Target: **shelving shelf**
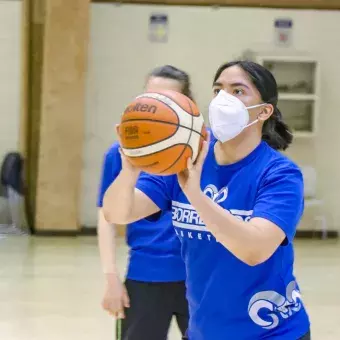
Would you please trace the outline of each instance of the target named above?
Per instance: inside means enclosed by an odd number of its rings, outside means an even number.
[[[279,93],[279,100],[289,100],[296,101],[315,101],[319,98],[314,94],[311,94],[295,93]]]
[[[278,106],[283,114],[285,120],[293,131],[295,137],[304,138],[310,138],[316,135],[317,131],[317,120],[319,109],[319,65],[318,61],[310,57],[286,56],[262,56],[255,53],[254,56],[256,62],[266,67],[274,74],[279,88],[279,95]]]

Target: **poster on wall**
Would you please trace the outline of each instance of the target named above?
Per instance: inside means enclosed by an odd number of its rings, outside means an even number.
[[[152,42],[163,43],[168,41],[168,18],[167,14],[151,14],[149,18],[149,40]]]
[[[274,22],[274,26],[275,30],[274,35],[275,33],[275,44],[279,46],[286,47],[291,46],[292,44],[292,33],[293,21],[290,19],[276,19]]]

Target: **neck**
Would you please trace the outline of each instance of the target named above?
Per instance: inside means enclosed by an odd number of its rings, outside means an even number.
[[[225,165],[235,163],[243,159],[247,156],[261,143],[262,136],[261,132],[260,134],[250,130],[245,131],[238,136],[228,142],[222,143],[218,141],[215,145],[215,154],[216,160],[219,165]],[[246,133],[246,136],[243,134]]]

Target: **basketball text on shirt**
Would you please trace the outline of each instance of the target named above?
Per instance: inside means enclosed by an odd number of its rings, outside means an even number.
[[[173,225],[177,228],[176,231],[177,235],[182,238],[194,239],[211,241],[215,239],[207,229],[204,223],[193,206],[192,205],[175,201],[172,201],[172,215]],[[224,202],[228,196],[228,188],[224,187],[219,190],[214,185],[208,184],[203,192],[215,202],[220,203]],[[251,210],[230,209],[229,212],[237,218],[243,221],[248,222],[251,218],[253,211]]]

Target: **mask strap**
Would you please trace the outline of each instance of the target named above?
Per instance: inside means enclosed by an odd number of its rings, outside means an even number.
[[[263,103],[255,105],[248,107],[246,107],[247,110],[263,106],[267,104],[268,103]],[[245,126],[245,128],[249,127],[255,124],[259,121],[258,117],[257,119]]]
[[[245,128],[247,128],[255,124],[259,121],[258,117],[257,119],[245,126]]]
[[[255,105],[248,107],[246,107],[247,110],[259,107],[266,105],[268,104],[266,103],[262,103],[260,104]]]

